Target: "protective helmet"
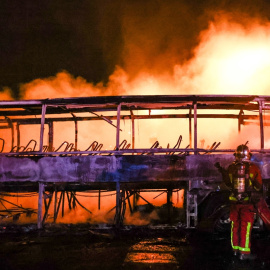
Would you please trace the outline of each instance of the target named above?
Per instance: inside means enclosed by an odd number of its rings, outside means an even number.
[[[249,146],[247,146],[243,144],[242,144],[238,146],[234,154],[235,157],[242,159],[249,159],[251,155],[250,151],[248,147]]]

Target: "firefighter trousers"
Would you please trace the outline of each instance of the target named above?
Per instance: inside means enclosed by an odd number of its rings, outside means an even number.
[[[234,251],[238,251],[241,253],[248,254],[250,253],[251,237],[251,233],[254,221],[255,211],[253,204],[237,204],[237,203],[231,205],[230,213],[231,227],[231,244]]]

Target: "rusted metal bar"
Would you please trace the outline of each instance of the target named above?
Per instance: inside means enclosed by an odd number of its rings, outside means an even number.
[[[177,141],[177,142],[173,148],[174,149],[179,149],[180,146],[182,141],[182,135],[180,135]],[[167,154],[172,155],[177,151],[172,151],[174,152],[170,152]]]
[[[139,197],[137,193],[137,192],[134,191],[133,194],[133,208],[134,210],[137,206],[138,199]]]
[[[219,146],[221,143],[221,142],[216,143],[215,141],[208,150],[207,148],[207,152],[202,153],[205,154],[210,154],[216,150]]]
[[[98,210],[100,210],[101,202],[101,191],[99,188],[98,193]]]
[[[75,114],[71,113],[71,115],[72,115],[74,119],[75,129],[75,151],[77,151],[78,139],[78,122],[76,118]]]
[[[67,198],[70,211],[72,208],[71,201],[72,197],[70,194],[70,197],[68,191],[66,191]]]
[[[239,110],[243,109],[244,110],[253,111],[257,109],[257,105],[249,103],[241,103],[237,104],[231,103],[217,104],[213,104],[209,102],[202,104],[198,103],[198,109],[225,110]],[[123,111],[129,111],[131,108],[136,107],[136,110],[143,110],[152,109],[150,110],[170,109],[176,107],[180,109],[186,110],[190,108],[190,104],[181,105],[176,103],[168,104],[162,104],[153,102],[152,104],[146,103],[138,105],[135,101],[132,103],[128,104],[128,106],[123,106]],[[0,116],[20,116],[35,115],[39,115],[40,111],[34,107],[29,111],[23,110],[21,111],[9,109],[11,110],[0,111]],[[51,105],[48,109],[48,114],[65,114],[68,112],[58,109],[56,105],[53,109]],[[84,108],[80,108],[80,105],[74,105],[74,108],[71,110],[75,113],[86,112],[91,112]],[[102,110],[101,105],[96,105],[98,106],[92,110],[98,110],[98,111]],[[108,105],[104,103],[104,110],[108,110]],[[110,119],[106,117],[106,121],[115,127],[116,126],[110,123]],[[111,110],[111,111],[115,111],[115,104]],[[265,106],[265,109],[269,109],[269,106]],[[97,116],[100,120],[102,117]],[[1,103],[0,106],[1,109]]]
[[[63,195],[62,204],[62,218],[64,216],[64,212],[65,202],[65,191],[62,191],[62,197]]]
[[[87,155],[91,155],[89,154],[96,155],[122,155],[134,153],[139,154],[159,154],[163,153],[165,154],[169,152],[175,152],[175,149],[171,148],[167,149],[168,148],[144,148],[142,149],[134,149],[112,150],[89,151],[84,151],[62,152],[49,152],[43,153],[33,152],[35,153],[29,152],[19,152],[21,153],[16,152],[0,153],[0,156],[17,156],[26,157],[31,155],[31,156],[35,155],[36,156],[64,156]],[[182,154],[186,154],[195,152],[195,150],[191,148],[189,148],[189,144],[186,148],[181,148],[177,149],[177,153],[179,150],[179,155]],[[211,152],[229,153],[235,151],[235,149],[216,149]],[[198,152],[206,152],[209,150],[205,149],[197,149]],[[253,153],[254,152],[259,152],[262,150],[260,149],[251,149]],[[266,152],[270,152],[270,149],[265,149],[262,151]]]
[[[166,192],[167,191],[161,191],[163,192],[159,192],[161,193],[159,194],[152,199],[154,199],[158,198],[160,196]]]
[[[35,151],[36,145],[37,145],[37,141],[33,139],[31,139],[26,146],[25,146],[23,151]],[[29,149],[31,150],[28,149],[29,145],[33,142],[34,144],[33,148]]]
[[[56,218],[57,216],[56,217],[57,207],[57,202],[58,200],[57,195],[57,191],[55,187],[55,189],[54,193],[55,191],[54,196],[55,194],[54,199],[54,222],[56,222]]]
[[[120,103],[117,108],[117,124],[116,139],[116,147],[117,151],[119,149],[120,133],[120,121],[121,107],[121,103]]]
[[[73,197],[76,202],[84,209],[91,214],[92,214],[92,212],[81,204],[78,200],[74,194],[73,193]]]
[[[191,114],[192,110],[190,107],[189,114],[189,144],[191,148],[193,144],[192,141],[192,122],[191,118],[192,120]]]
[[[37,223],[38,229],[41,229],[42,227],[42,220],[43,222],[42,215],[43,201],[44,185],[42,182],[39,182],[39,189],[38,206],[38,219]]]
[[[76,207],[76,192],[74,191],[71,192],[72,204],[72,208],[75,209]]]
[[[134,115],[132,110],[130,110],[131,117],[132,129],[132,149],[136,148],[135,147],[135,124]]]
[[[54,223],[57,219],[58,215],[61,203],[62,203],[63,196],[63,192],[61,192],[59,200],[57,203],[57,208],[54,215]]]
[[[14,146],[12,150],[11,149],[11,153],[12,151],[17,152],[23,152],[25,148],[24,146]]]
[[[128,200],[128,203],[131,215],[133,212],[132,205],[131,204],[130,197],[132,196],[131,191],[129,195],[129,191],[127,190],[126,190],[127,195],[126,199]]]
[[[152,205],[154,205],[148,201],[144,198],[137,192],[136,193],[138,197],[139,197],[147,203],[147,204]]]
[[[5,210],[2,210],[10,214],[11,216],[12,213],[10,209],[8,209],[3,203],[1,198],[0,201],[0,202],[2,206],[3,206]]]
[[[14,126],[11,120],[6,115],[5,117],[6,121],[7,121],[9,126],[11,129],[11,149],[13,149],[14,145]]]
[[[240,110],[238,120],[238,132],[239,134],[241,130],[241,126],[243,123],[243,118],[244,114],[243,110]]]
[[[172,189],[168,189],[167,192],[167,204],[168,218],[168,222],[170,225],[172,213],[173,212],[172,203]]]
[[[20,126],[18,122],[16,126],[17,138],[17,147],[20,147]]]
[[[28,208],[22,207],[22,206],[11,202],[3,198],[0,198],[1,201],[7,202],[7,203],[17,207],[19,209],[23,212],[29,212],[29,211],[33,213],[36,213],[36,211],[30,208]]]
[[[43,144],[44,128],[45,120],[46,108],[46,104],[43,104],[42,107],[42,115],[41,120],[40,135],[40,145],[39,152],[42,152],[43,148]]]
[[[2,145],[0,149],[0,152],[3,152],[5,144],[5,140],[2,138],[0,138],[0,140],[2,143]]]
[[[57,107],[64,106],[69,109],[72,109],[75,105],[85,107],[85,105],[91,105],[91,107],[98,105],[102,108],[108,108],[108,104],[113,107],[120,102],[128,106],[129,103],[136,104],[138,107],[142,104],[149,104],[155,103],[159,104],[164,107],[167,103],[170,107],[173,104],[179,105],[193,102],[195,101],[204,103],[209,102],[215,104],[215,103],[220,104],[220,102],[228,103],[246,103],[255,102],[261,96],[255,95],[139,95],[137,96],[104,96],[86,97],[76,98],[78,97],[70,98],[34,100],[6,101],[1,101],[0,106],[8,108],[14,108],[22,106],[31,106],[35,107],[40,106],[45,103],[53,107]],[[262,96],[264,100],[269,101],[270,99],[268,96]],[[66,106],[66,103],[72,104],[70,106]],[[107,106],[103,105],[101,104],[106,104]]]
[[[142,115],[132,115],[134,116],[126,115],[122,115],[120,116],[120,120],[128,119],[141,120],[150,119],[148,120],[155,119],[182,119],[193,118],[195,114],[189,113],[191,114],[172,114]],[[197,118],[205,118],[230,119],[238,119],[240,115],[234,114],[216,114],[212,113],[214,114],[201,114],[197,115]],[[12,118],[12,122],[15,123],[19,123],[20,125],[33,124],[40,124],[41,118],[36,117],[38,118]],[[45,119],[45,124],[49,124],[49,122],[68,122],[73,120],[73,118],[69,117],[53,117],[55,118]],[[101,119],[98,117],[76,117],[76,121],[97,121]],[[259,119],[259,115],[249,115],[245,114],[244,116],[243,114],[243,120],[249,119],[253,119],[255,120]],[[117,116],[105,116],[110,120],[117,120]],[[0,119],[0,123],[5,122],[7,121],[5,121]],[[269,120],[269,117],[266,118]]]
[[[103,146],[103,144],[100,144],[96,146],[94,150],[95,151],[101,151],[101,150]]]
[[[194,119],[193,117],[194,123],[194,153],[195,155],[199,154],[197,152],[197,104],[195,101],[193,105],[194,115]]]
[[[262,104],[263,106],[262,101],[258,101],[259,106],[259,110],[260,126],[260,137],[261,145],[261,149],[264,149],[264,130],[263,117]]]
[[[119,150],[129,149],[130,148],[130,144],[126,142],[128,141],[124,139],[119,146]]]
[[[110,212],[114,209],[116,210],[114,220],[117,229],[118,228],[123,224],[123,222],[124,218],[126,209],[125,194],[125,190],[123,188],[122,192],[121,190],[119,190],[119,194],[116,193],[116,206],[112,208],[109,212]]]
[[[52,121],[48,122],[49,133],[48,136],[49,134],[48,139],[48,150],[50,153],[53,149],[54,133],[54,126]]]
[[[119,226],[120,215],[121,203],[120,183],[118,180],[116,183],[116,204],[115,208],[116,208],[115,216],[115,220],[116,226]]]
[[[52,192],[49,196],[44,194],[43,197],[44,198],[45,212],[43,216],[42,224],[44,224],[46,219],[47,219],[49,209],[52,201],[53,195],[53,194]],[[47,198],[49,198],[49,202],[48,203],[46,202]]]
[[[126,193],[124,189],[123,189],[121,193],[121,207],[120,220],[120,224],[118,225],[123,225],[125,214],[126,210],[126,206],[125,193]]]
[[[66,141],[65,141],[62,143],[61,144],[55,151],[56,152],[60,151],[58,150],[61,149],[63,145],[67,145],[65,146],[65,150],[67,150],[68,149],[70,144]],[[66,151],[62,151],[65,152],[66,152]]]
[[[85,151],[89,151],[87,150],[92,149],[94,151],[97,146],[98,146],[98,142],[97,141],[93,141],[90,145]]]

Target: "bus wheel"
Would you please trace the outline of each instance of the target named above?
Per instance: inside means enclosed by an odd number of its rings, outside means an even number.
[[[230,221],[229,217],[230,211],[230,205],[228,197],[230,196],[225,192],[217,192],[211,194],[207,200],[200,206],[199,211],[200,215],[199,218],[198,229],[200,230],[219,233],[223,233],[229,231],[230,231]]]

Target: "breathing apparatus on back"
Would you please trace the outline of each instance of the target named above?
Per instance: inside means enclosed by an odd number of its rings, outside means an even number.
[[[251,155],[249,149],[246,145],[243,144],[238,146],[234,154],[235,158],[235,169],[232,175],[232,188],[233,192],[239,201],[240,200],[241,200],[248,195],[247,193],[249,185],[249,160]]]

